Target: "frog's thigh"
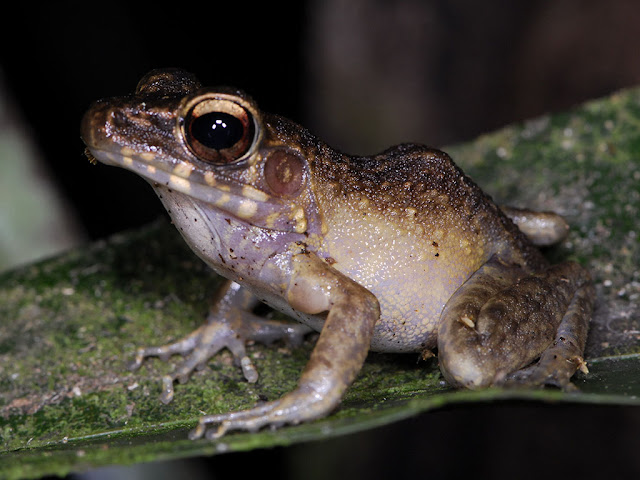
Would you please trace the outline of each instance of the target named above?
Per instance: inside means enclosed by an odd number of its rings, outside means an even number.
[[[506,265],[494,258],[473,275],[456,293],[447,304],[442,314],[438,338],[439,361],[445,377],[452,385],[477,388],[504,383],[508,375],[528,365],[541,356],[536,372],[529,372],[525,382],[535,384],[551,383],[567,387],[569,379],[581,364],[592,306],[593,292],[588,273],[577,264],[567,263],[551,266],[541,274],[528,275],[521,268]]]

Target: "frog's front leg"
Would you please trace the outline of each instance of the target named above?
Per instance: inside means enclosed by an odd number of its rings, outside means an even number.
[[[589,275],[583,268],[572,262],[552,266],[538,274],[529,274],[518,266],[508,265],[495,256],[476,272],[452,297],[443,310],[438,337],[438,353],[441,369],[446,379],[455,386],[479,388],[516,382],[531,385],[553,385],[571,389],[570,379],[577,369],[585,369],[583,355],[594,294]],[[540,358],[536,365],[531,363]]]
[[[312,330],[303,324],[272,321],[257,316],[251,313],[251,309],[259,302],[249,291],[228,279],[220,288],[212,302],[210,311],[205,324],[176,342],[158,347],[139,348],[134,361],[130,367],[135,370],[140,367],[146,357],[157,356],[164,360],[177,353],[186,357],[174,370],[171,374],[163,377],[163,392],[160,400],[167,404],[172,400],[174,392],[173,385],[176,380],[184,384],[193,371],[203,367],[208,360],[224,348],[229,349],[233,355],[235,363],[240,366],[247,381],[254,384],[258,378],[257,371],[246,353],[245,345],[247,341],[256,341],[267,344],[282,338],[295,345],[300,343],[304,335]]]
[[[380,315],[379,305],[375,296],[366,289],[330,267],[313,254],[302,254],[292,257],[292,273],[285,295],[290,305],[299,312],[311,315],[327,313],[321,333],[296,389],[277,400],[265,403],[248,410],[201,417],[198,427],[191,433],[191,438],[197,438],[203,435],[208,424],[219,424],[218,428],[207,433],[209,438],[218,438],[229,430],[240,429],[254,431],[266,425],[278,426],[287,423],[295,424],[323,417],[330,413],[339,403],[347,387],[352,383],[363,364],[368,352],[375,325]]]

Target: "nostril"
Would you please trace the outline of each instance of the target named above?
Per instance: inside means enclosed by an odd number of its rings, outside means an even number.
[[[118,128],[122,128],[126,126],[129,122],[129,116],[124,111],[120,110],[112,110],[109,115],[109,121],[114,127]]]

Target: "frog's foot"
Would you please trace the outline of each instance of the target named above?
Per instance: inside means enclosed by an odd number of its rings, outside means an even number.
[[[530,366],[507,375],[502,384],[509,387],[514,386],[550,386],[559,388],[566,391],[573,391],[578,389],[570,381],[571,377],[578,371],[588,373],[587,365],[582,355],[585,347],[587,331],[587,324],[585,320],[589,316],[594,292],[591,284],[586,284],[574,292],[568,307],[557,328],[554,341],[542,353],[538,361]],[[566,279],[560,281],[566,283]]]
[[[277,428],[285,424],[296,424],[324,417],[332,411],[340,400],[339,396],[316,392],[308,388],[299,388],[276,400],[260,404],[250,409],[239,411],[201,417],[196,428],[188,434],[190,439],[197,439],[206,435],[206,439],[216,439],[221,437],[231,430],[245,430],[254,432],[267,425]],[[217,428],[207,428],[211,425],[217,425]]]
[[[176,379],[181,383],[185,383],[193,371],[203,368],[208,360],[224,348],[230,349],[235,364],[241,367],[246,380],[254,384],[258,378],[258,372],[248,356],[245,347],[247,341],[256,341],[268,344],[279,339],[285,339],[289,344],[298,345],[302,342],[303,336],[312,330],[308,327],[300,324],[293,324],[262,319],[248,312],[238,311],[233,313],[230,320],[222,320],[216,317],[210,317],[209,322],[178,341],[164,346],[143,348],[138,349],[135,359],[129,368],[138,369],[146,357],[157,356],[166,361],[171,355],[178,354],[186,357],[171,374],[163,377],[163,392],[160,399],[164,403],[169,403],[173,398],[174,392],[173,385]]]
[[[537,363],[506,376],[503,385],[508,387],[529,386],[550,386],[559,388],[565,391],[573,391],[578,389],[569,381],[577,370],[587,375],[588,368],[575,338],[565,332],[560,334],[549,348],[544,351]]]

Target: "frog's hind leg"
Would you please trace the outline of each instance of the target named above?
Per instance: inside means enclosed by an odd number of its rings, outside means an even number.
[[[555,338],[551,345],[544,351],[537,362],[526,368],[516,371],[506,377],[505,385],[549,385],[569,390],[575,388],[570,382],[571,377],[577,369],[586,374],[588,370],[583,354],[586,341],[588,325],[588,314],[585,322],[585,312],[590,312],[592,299],[594,293],[593,288],[589,286],[580,290],[574,297],[557,330]]]
[[[572,388],[569,380],[577,369],[585,369],[583,355],[594,294],[588,273],[576,263],[566,263],[549,267],[540,274],[531,275],[519,267],[506,264],[495,257],[471,277],[454,295],[443,310],[438,337],[438,353],[441,369],[446,379],[455,386],[474,388],[517,383],[528,385],[553,385],[567,389]]]
[[[136,353],[136,358],[129,368],[136,369],[140,367],[146,357],[157,356],[164,360],[177,353],[186,357],[173,372],[163,378],[163,392],[161,399],[165,404],[173,399],[173,384],[176,379],[181,383],[186,382],[193,371],[203,367],[208,360],[224,348],[229,349],[233,355],[235,363],[240,366],[247,381],[254,384],[258,378],[258,372],[247,355],[245,346],[247,341],[256,341],[268,344],[279,339],[286,339],[289,344],[299,345],[304,336],[312,330],[305,325],[268,320],[254,315],[250,310],[259,302],[254,296],[234,282],[227,281],[214,300],[206,323],[178,341],[164,346],[140,348]]]

